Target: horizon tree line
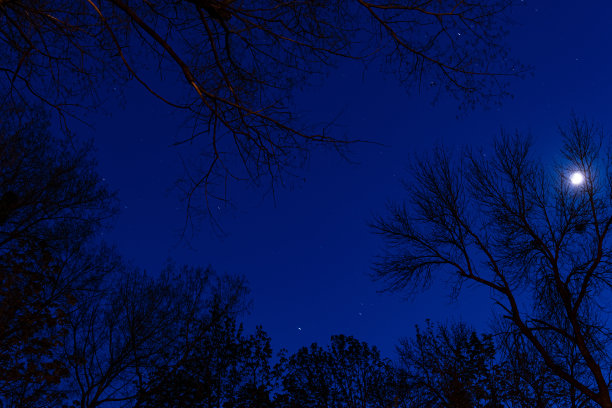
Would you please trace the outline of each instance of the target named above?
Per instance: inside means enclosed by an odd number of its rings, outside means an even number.
[[[585,185],[555,184],[528,154],[528,143],[518,136],[501,138],[494,146],[493,158],[467,150],[462,173],[450,170],[452,161],[441,151],[436,152],[436,161],[418,163],[417,191],[411,195],[417,208],[393,207],[393,224],[379,219],[377,227],[399,253],[387,253],[376,267],[381,278],[391,279],[392,288],[418,288],[443,266],[449,271],[501,291],[510,304],[495,299],[502,312],[490,333],[479,334],[467,324],[441,325],[429,323],[412,338],[399,341],[396,361],[382,357],[376,348],[347,335],[332,336],[329,346],[313,344],[291,354],[281,350],[274,365],[270,338],[260,326],[251,334],[245,333],[239,319],[248,309],[248,287],[243,277],[216,274],[213,269],[169,264],[152,276],[127,263],[100,235],[116,213],[116,196],[97,174],[90,146],[64,136],[51,136],[44,111],[4,107],[0,129],[0,277],[0,362],[0,401],[8,407],[188,406],[217,407],[505,407],[606,406],[605,394],[594,389],[607,361],[605,310],[599,302],[606,289],[606,244],[610,191],[603,189],[610,180],[598,165],[611,162],[599,159],[603,138],[589,123],[574,119],[565,137],[564,157],[577,160],[559,165],[558,176],[578,167],[585,175]],[[503,254],[472,261],[473,249],[449,250],[458,244],[485,245]],[[535,284],[529,312],[519,308],[520,290]],[[466,222],[485,222],[487,237],[478,242]],[[476,211],[465,203],[476,198],[489,207],[468,218],[463,211]],[[438,223],[433,231],[406,225],[408,215],[421,222]],[[547,250],[557,250],[556,269],[545,265]],[[463,174],[479,176],[459,184]],[[474,188],[475,197],[457,187]],[[558,222],[541,229],[547,219]],[[586,350],[579,341],[589,338]]]
[[[209,210],[211,199],[226,203],[225,186],[238,181],[275,186],[304,162],[313,146],[348,147],[348,141],[301,122],[291,108],[292,92],[343,59],[371,63],[368,55],[383,59],[382,68],[395,74],[409,88],[421,87],[425,77],[437,92],[453,95],[465,106],[495,102],[508,91],[505,80],[526,71],[509,58],[504,41],[512,1],[330,2],[211,0],[165,2],[0,0],[1,79],[0,284],[0,392],[8,406],[181,405],[180,398],[197,405],[327,404],[331,406],[426,404],[433,406],[557,406],[612,408],[609,310],[606,301],[611,286],[609,232],[612,221],[612,180],[608,141],[594,124],[575,118],[561,132],[563,146],[553,166],[536,155],[528,138],[503,133],[488,150],[467,149],[459,155],[442,149],[415,160],[406,200],[393,205],[372,223],[387,245],[374,269],[389,290],[415,292],[426,288],[438,277],[487,287],[500,315],[490,334],[478,335],[463,326],[428,328],[400,346],[401,363],[389,371],[371,348],[349,337],[336,336],[327,350],[316,345],[280,360],[295,371],[282,373],[284,392],[271,393],[266,384],[278,373],[263,363],[269,354],[264,331],[244,336],[237,319],[246,307],[246,284],[240,277],[218,276],[209,268],[169,265],[156,277],[146,276],[100,240],[100,234],[116,213],[116,196],[97,174],[89,145],[69,136],[67,118],[103,107],[102,85],[121,85],[132,79],[190,120],[195,130],[175,144],[203,141],[204,153],[188,163],[182,187],[188,217]],[[186,87],[180,94],[165,95],[147,78],[149,65]],[[66,132],[61,138],[50,135],[47,116],[37,103],[58,113]],[[581,172],[585,182],[577,186],[568,181],[571,172]],[[224,340],[228,351],[207,348]]]

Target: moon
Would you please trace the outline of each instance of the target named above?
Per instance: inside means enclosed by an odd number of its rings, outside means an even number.
[[[570,177],[570,182],[574,185],[579,185],[583,183],[585,179],[584,175],[581,172],[577,171],[573,173],[572,173]]]

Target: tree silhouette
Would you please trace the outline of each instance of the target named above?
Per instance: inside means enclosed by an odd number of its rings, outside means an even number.
[[[64,114],[74,113],[75,106],[94,107],[109,96],[105,89],[121,89],[124,80],[134,78],[154,96],[193,120],[193,134],[178,143],[199,140],[205,148],[200,163],[189,164],[183,181],[188,208],[205,207],[209,199],[225,200],[225,187],[230,180],[274,181],[305,160],[308,152],[315,144],[342,146],[346,142],[301,121],[291,108],[292,91],[343,58],[368,62],[376,57],[409,88],[421,87],[450,93],[469,106],[505,95],[505,79],[522,71],[521,67],[508,59],[503,40],[511,0],[473,1],[372,2],[364,0],[308,1],[234,0],[198,0],[137,2],[120,0],[89,1],[2,0],[0,4],[0,70],[3,74],[2,95],[13,100],[23,100],[33,96]],[[152,69],[174,84],[170,93],[150,78]],[[194,194],[203,192],[203,200],[196,200]]]
[[[67,401],[77,407],[91,408],[103,405],[113,406],[118,403],[131,406],[144,404],[143,396],[153,397],[159,390],[153,379],[160,373],[164,373],[163,380],[181,378],[183,366],[207,339],[210,330],[228,319],[232,320],[244,309],[246,289],[242,279],[225,276],[217,276],[209,269],[169,266],[158,277],[152,278],[141,272],[125,267],[98,287],[98,295],[82,302],[69,316],[71,326],[63,342],[70,371],[70,378]],[[180,385],[191,392],[198,392],[198,388],[190,388],[194,381]]]
[[[496,336],[498,340],[496,345],[501,359],[500,365],[502,372],[498,387],[504,391],[505,400],[511,402],[513,407],[526,408],[532,407],[543,408],[562,406],[577,408],[595,407],[596,405],[583,395],[577,392],[575,388],[556,376],[546,365],[539,355],[537,351],[525,338],[514,332],[507,325],[502,323],[502,327],[497,329],[503,334]],[[574,347],[568,344],[569,346],[565,355],[565,363],[572,375],[577,375],[577,364],[578,359]]]
[[[337,335],[332,337],[330,344],[326,350],[314,343],[308,348],[304,347],[294,354],[289,356],[282,354],[281,359],[276,368],[278,378],[282,381],[282,391],[274,400],[279,407],[328,407],[332,408],[349,407],[395,407],[404,406],[405,393],[401,372],[397,371],[388,360],[382,358],[378,350],[350,336]]]
[[[67,323],[66,315],[82,291],[102,273],[86,261],[100,251],[92,249],[92,242],[107,218],[113,215],[114,199],[95,172],[95,164],[91,158],[88,145],[80,146],[72,141],[50,137],[46,116],[40,112],[2,106],[0,112],[0,227],[0,367],[0,402],[22,406],[36,404],[48,388],[59,383],[67,372],[58,352],[59,341]]]
[[[612,217],[610,159],[607,155],[601,131],[587,122],[574,118],[567,130],[561,130],[563,145],[556,166],[534,157],[530,142],[519,136],[502,135],[490,151],[467,150],[463,156],[455,157],[439,149],[431,158],[416,161],[410,185],[406,185],[410,198],[403,204],[389,205],[389,216],[378,218],[374,223],[375,230],[385,238],[388,249],[375,266],[378,277],[386,281],[389,289],[418,290],[428,285],[435,276],[452,276],[459,286],[466,281],[488,288],[501,314],[514,333],[522,337],[550,371],[582,396],[603,407],[612,407],[608,375],[611,368],[609,349],[608,310],[604,300],[609,294],[610,283],[609,266],[611,252],[609,233]],[[570,182],[570,175],[577,170],[584,175],[584,183],[576,186]]]
[[[226,316],[207,328],[206,332],[177,366],[160,366],[151,377],[146,392],[140,394],[136,405],[140,407],[236,407],[272,407],[271,396],[273,381],[270,363],[272,352],[270,345],[270,339],[261,328],[257,328],[256,333],[249,336],[244,335],[242,326],[237,323],[235,316]]]
[[[475,331],[464,324],[456,324],[450,327],[442,326],[436,327],[429,322],[424,330],[418,329],[415,339],[403,339],[398,350],[402,367],[407,371],[408,385],[410,392],[409,407],[478,407],[499,408],[510,405],[506,404],[506,391],[502,385],[502,370],[497,360],[495,347],[491,335],[478,335]]]

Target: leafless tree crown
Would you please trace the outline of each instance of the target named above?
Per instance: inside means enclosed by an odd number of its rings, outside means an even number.
[[[188,165],[183,183],[188,208],[201,206],[206,210],[210,198],[225,200],[225,186],[229,180],[273,181],[302,163],[313,144],[344,146],[346,141],[301,122],[291,108],[291,92],[345,57],[368,62],[376,57],[386,70],[395,73],[407,87],[447,91],[469,106],[484,100],[491,102],[506,94],[506,79],[524,70],[510,60],[503,40],[508,22],[505,15],[511,0],[469,2],[452,0],[390,2],[357,0],[314,1],[178,0],[173,1],[91,0],[67,1],[24,0],[1,0],[0,5],[0,88],[4,99],[28,99],[32,96],[54,108],[63,116],[75,113],[77,107],[97,107],[126,81],[134,78],[151,93],[191,119],[192,133],[176,143],[197,141],[202,158]],[[151,78],[156,71],[162,81]],[[172,83],[171,92],[163,83]],[[192,195],[203,192],[197,201]]]
[[[612,281],[609,266],[612,253],[609,234],[612,221],[612,175],[610,168],[609,144],[597,127],[585,121],[573,119],[569,127],[561,130],[563,146],[555,164],[535,157],[531,143],[524,137],[503,134],[490,150],[468,150],[460,157],[440,149],[428,159],[415,162],[412,178],[407,186],[409,198],[404,204],[389,205],[389,214],[376,220],[373,228],[386,239],[388,252],[381,256],[375,267],[377,276],[386,281],[390,289],[420,289],[437,276],[453,276],[459,286],[464,282],[471,282],[488,288],[511,331],[521,336],[536,350],[539,357],[552,372],[584,396],[603,407],[611,407],[609,388],[612,365],[609,355],[609,306],[606,301]],[[572,172],[581,172],[585,178],[583,184],[573,185],[570,180]]]

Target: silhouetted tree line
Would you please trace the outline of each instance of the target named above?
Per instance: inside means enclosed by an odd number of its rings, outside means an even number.
[[[0,402],[3,407],[191,407],[342,406],[385,406],[401,400],[395,368],[372,347],[346,336],[336,336],[327,350],[314,344],[291,355],[283,353],[275,365],[269,337],[260,327],[252,334],[246,334],[238,320],[248,306],[246,285],[243,278],[219,275],[210,269],[169,264],[154,276],[134,268],[100,239],[116,211],[116,196],[97,174],[90,146],[68,137],[52,137],[44,112],[12,107],[2,112],[0,128],[0,325]]]
[[[209,268],[169,265],[153,276],[134,268],[99,237],[115,213],[116,198],[96,173],[89,146],[69,137],[52,137],[42,111],[19,107],[34,100],[56,109],[63,119],[75,106],[98,107],[106,93],[98,91],[134,77],[155,97],[188,115],[195,131],[177,144],[205,138],[203,155],[187,165],[183,186],[188,210],[208,208],[210,199],[227,200],[224,191],[230,180],[275,181],[305,160],[313,145],[345,146],[345,141],[300,122],[290,103],[293,89],[343,57],[368,62],[370,56],[383,55],[385,69],[395,72],[408,87],[428,85],[456,96],[468,106],[506,94],[505,78],[523,70],[508,59],[504,39],[509,1],[243,1],[239,0],[107,1],[0,0],[0,367],[1,405],[20,407],[174,406],[459,407],[612,407],[609,311],[612,209],[612,159],[600,129],[576,118],[562,134],[563,148],[554,166],[536,157],[526,137],[502,135],[489,152],[470,150],[455,156],[442,149],[415,162],[406,202],[389,206],[388,215],[375,220],[374,227],[386,240],[387,248],[375,268],[390,289],[414,291],[424,288],[438,275],[487,288],[500,313],[492,335],[479,334],[461,324],[448,327],[428,325],[398,347],[400,358],[395,364],[380,357],[376,349],[347,336],[334,336],[326,349],[314,344],[271,364],[270,338],[260,329],[248,336],[238,322],[247,305],[247,287],[241,278],[218,275]],[[146,78],[148,64],[186,85],[180,101],[163,94]],[[580,171],[585,182],[572,186],[567,174]]]
[[[313,344],[292,354],[282,351],[274,357],[270,338],[261,327],[248,335],[239,320],[248,307],[248,289],[243,278],[216,274],[212,269],[168,264],[157,274],[148,274],[129,264],[100,238],[116,211],[116,196],[97,174],[90,146],[68,137],[52,137],[43,111],[12,108],[3,110],[0,131],[0,349],[0,401],[3,407],[262,407],[511,407],[594,406],[592,399],[550,367],[537,344],[501,321],[495,335],[479,334],[463,323],[446,326],[429,324],[398,345],[398,361],[383,358],[376,348],[345,334],[333,336],[328,346]],[[577,348],[569,342],[554,344],[562,350],[563,368],[580,378],[587,375]]]

